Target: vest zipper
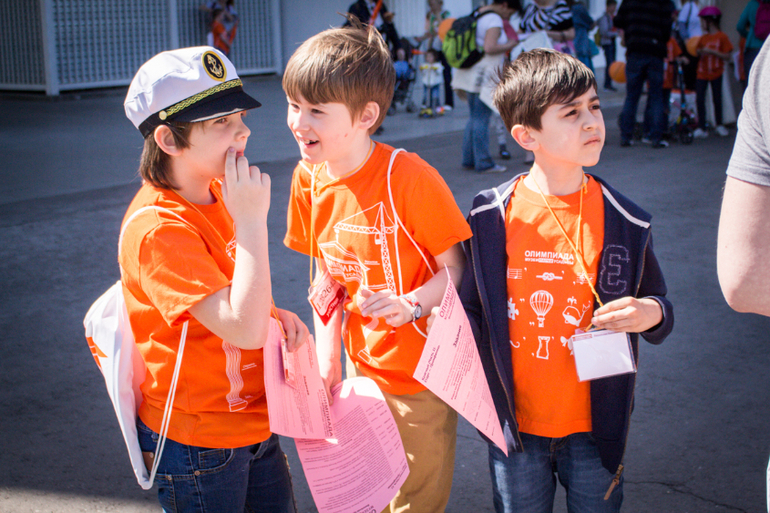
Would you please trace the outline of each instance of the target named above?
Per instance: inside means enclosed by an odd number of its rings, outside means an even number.
[[[512,433],[514,436],[518,445],[517,449],[521,449],[523,445],[522,444],[514,411],[512,411],[510,406],[512,402],[499,369],[493,353],[492,358],[498,378],[501,384],[503,384],[503,390],[506,396],[507,404],[513,423],[514,432]],[[479,283],[479,277],[477,272],[476,265],[473,265],[473,270],[474,278],[478,292],[480,290]],[[490,324],[488,315],[484,315],[485,319],[490,335],[490,337],[494,333]],[[478,262],[478,252],[476,252],[476,257],[474,263]],[[482,312],[485,310],[482,307]]]
[[[624,470],[624,465],[621,463],[618,468],[608,489],[604,497],[604,500],[608,500],[615,487],[619,484],[621,476]],[[646,249],[649,244],[650,232],[648,232],[643,248],[642,255],[642,264],[641,268],[643,271],[646,258]],[[634,296],[635,298],[638,294],[641,283],[641,276],[635,285]],[[623,447],[623,453],[621,457],[621,461],[622,463],[627,445],[628,434],[625,435]],[[628,417],[630,425],[630,419],[633,407],[634,393],[632,394],[632,400],[629,406]],[[635,392],[636,381],[634,379],[634,392]],[[638,365],[638,357],[637,359],[637,367]]]

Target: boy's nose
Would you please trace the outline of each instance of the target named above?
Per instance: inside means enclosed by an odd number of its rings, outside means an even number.
[[[239,126],[238,132],[238,136],[241,137],[249,137],[251,133],[251,129],[247,126],[243,120],[243,118],[239,116],[240,128]]]
[[[293,130],[298,130],[305,125],[304,118],[301,112],[292,112],[290,111],[288,115],[288,123],[289,127]]]
[[[592,129],[596,127],[600,122],[600,115],[593,112],[594,111],[590,111],[585,114],[583,124],[584,128],[588,129]]]

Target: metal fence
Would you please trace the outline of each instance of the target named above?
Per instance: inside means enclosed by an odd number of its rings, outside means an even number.
[[[140,65],[158,52],[173,48],[206,44],[206,31],[204,14],[200,8],[202,0],[0,0],[0,22],[4,28],[0,33],[0,51],[4,57],[0,62],[0,90],[39,90],[54,95],[64,90],[127,85]],[[230,57],[241,74],[278,73],[281,67],[280,18],[279,0],[239,0],[237,6],[240,22],[233,49]]]

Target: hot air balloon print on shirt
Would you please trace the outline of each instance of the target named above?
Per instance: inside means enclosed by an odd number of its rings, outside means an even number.
[[[538,327],[542,328],[544,325],[545,315],[549,312],[553,305],[553,297],[548,291],[540,290],[533,293],[530,297],[530,305],[537,316],[538,323]]]

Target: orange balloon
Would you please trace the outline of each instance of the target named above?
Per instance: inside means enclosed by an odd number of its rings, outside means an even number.
[[[700,38],[700,36],[693,36],[686,41],[685,46],[686,44],[686,49],[689,54],[693,56],[697,56],[697,49]]]
[[[626,66],[625,62],[615,61],[610,66],[609,70],[610,78],[614,81],[620,83],[625,83],[626,79],[625,68]]]
[[[455,18],[446,18],[439,24],[438,29],[438,35],[439,39],[443,42],[445,36],[451,27],[452,24],[455,20]]]

